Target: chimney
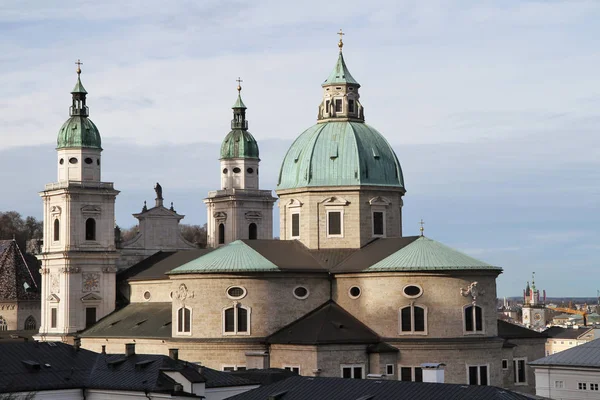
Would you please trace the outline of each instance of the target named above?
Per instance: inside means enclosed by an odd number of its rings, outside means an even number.
[[[129,357],[135,355],[135,343],[128,343],[126,344],[125,345],[125,353],[127,357]]]
[[[102,354],[106,354],[106,345],[102,345],[101,348],[102,348],[101,353]]]
[[[444,369],[445,363],[421,363],[423,382],[436,383],[444,383]]]
[[[178,349],[174,348],[175,349],[169,349],[169,357],[174,360],[178,360]]]

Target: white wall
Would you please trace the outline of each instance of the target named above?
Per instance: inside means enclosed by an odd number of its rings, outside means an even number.
[[[594,391],[590,390],[591,383],[598,384],[600,389],[600,370],[577,368],[561,368],[553,366],[552,368],[542,367],[535,367],[536,387],[536,395],[546,397],[551,399],[570,400],[600,399],[600,391]],[[586,383],[586,390],[578,390],[578,383]],[[556,381],[563,382],[562,388],[556,386]]]

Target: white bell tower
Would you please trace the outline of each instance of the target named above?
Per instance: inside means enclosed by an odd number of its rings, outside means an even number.
[[[70,111],[70,117],[63,125],[59,133],[57,143],[57,182],[46,184],[40,195],[43,199],[44,215],[43,250],[38,257],[42,262],[41,272],[42,280],[42,301],[40,330],[35,339],[47,341],[69,341],[73,333],[85,329],[115,309],[115,263],[118,256],[115,245],[114,231],[115,199],[119,192],[115,190],[112,183],[101,181],[101,139],[97,128],[88,117],[88,108],[86,104],[86,92],[80,80],[81,68],[78,60],[76,85],[72,92],[73,101]]]

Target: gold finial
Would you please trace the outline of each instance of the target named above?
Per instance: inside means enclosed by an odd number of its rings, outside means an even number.
[[[238,82],[238,84],[237,88],[238,92],[241,92],[242,88],[241,86],[241,82],[243,82],[239,76],[237,80],[236,78],[236,82]]]
[[[79,58],[75,64],[77,65],[77,69],[76,71],[79,76],[81,74],[81,70],[80,66],[84,64],[80,61],[80,60]]]
[[[340,27],[340,32],[339,30],[338,34],[340,37],[338,44],[338,45],[340,52],[342,52],[343,44],[343,35],[345,35]]]
[[[422,218],[420,221],[420,232],[421,236],[424,236],[424,222]]]

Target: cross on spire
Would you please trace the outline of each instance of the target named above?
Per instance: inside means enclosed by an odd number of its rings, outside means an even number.
[[[243,81],[239,76],[236,80],[236,81],[238,84],[237,88],[238,92],[240,92],[242,88],[241,89],[241,84]]]
[[[424,236],[424,224],[425,224],[422,218],[420,221],[420,230],[421,236]]]
[[[343,46],[343,35],[345,35],[342,30],[341,27],[338,33],[337,33],[340,37],[338,44],[340,51],[341,53]]]
[[[80,60],[79,58],[75,64],[77,65],[77,69],[76,71],[78,75],[81,74],[81,70],[80,66],[84,64],[80,61]]]

